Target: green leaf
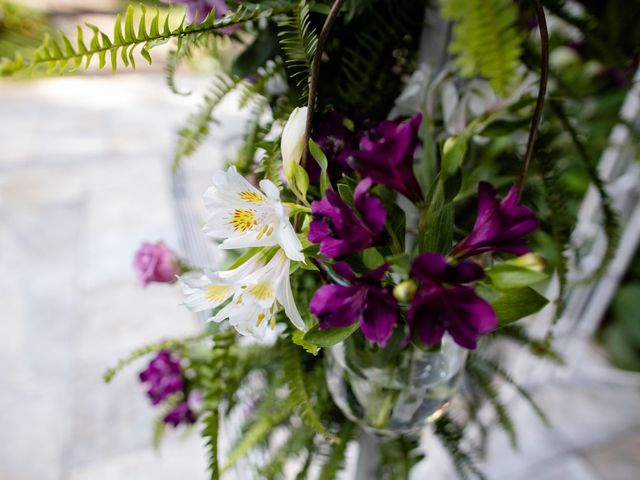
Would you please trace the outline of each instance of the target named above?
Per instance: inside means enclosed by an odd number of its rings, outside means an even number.
[[[432,190],[427,206],[420,209],[419,233],[418,238],[418,247],[420,252],[432,251],[444,254],[448,253],[451,249],[453,238],[454,211],[452,203],[446,200],[444,184],[443,180],[439,178],[436,182]]]
[[[467,152],[468,140],[465,135],[449,137],[444,143],[442,149],[442,160],[441,167],[442,175],[446,178],[454,175],[460,168]]]
[[[316,325],[306,332],[303,338],[305,341],[316,345],[323,348],[327,348],[337,344],[345,340],[353,334],[359,328],[359,324],[357,322],[347,327],[330,328],[322,330]]]
[[[311,154],[314,159],[319,165],[321,170],[320,177],[320,190],[323,195],[330,186],[327,170],[328,166],[328,161],[326,156],[320,147],[316,142],[309,138],[309,149]]]
[[[202,38],[215,34],[219,34],[221,29],[289,12],[299,7],[295,4],[282,3],[278,8],[263,7],[259,5],[241,5],[232,13],[217,19],[213,11],[202,22],[186,24],[184,15],[177,26],[171,20],[172,16],[171,12],[161,14],[157,9],[151,20],[148,32],[146,28],[148,18],[146,9],[141,6],[139,22],[134,23],[134,8],[129,6],[124,16],[120,14],[115,18],[112,38],[94,25],[86,24],[92,35],[88,48],[84,41],[82,29],[78,29],[75,48],[71,41],[60,34],[64,48],[56,41],[47,37],[29,60],[25,60],[17,55],[13,60],[3,59],[0,63],[0,75],[10,75],[22,70],[32,71],[36,69],[46,69],[49,74],[70,71],[84,63],[85,69],[89,67],[92,58],[96,55],[99,60],[99,68],[103,68],[107,65],[106,55],[110,56],[112,70],[117,70],[119,62],[126,67],[135,68],[134,48],[140,47],[141,54],[148,62],[150,59],[149,50],[173,38],[197,37]]]
[[[320,347],[304,339],[304,335],[305,333],[299,330],[295,330],[292,334],[292,339],[293,343],[302,347],[306,351],[311,354],[315,356],[319,353]]]
[[[384,263],[384,258],[378,251],[375,247],[366,248],[362,253],[363,262],[366,267],[370,269],[374,269]]]
[[[548,278],[547,273],[536,271],[530,269],[504,263],[500,263],[493,266],[485,271],[486,275],[490,278],[492,285],[499,290],[504,290],[529,286],[540,282]]]
[[[479,295],[491,304],[498,318],[498,327],[503,327],[539,311],[548,303],[548,300],[530,287],[514,288],[499,292],[485,286],[475,289]]]

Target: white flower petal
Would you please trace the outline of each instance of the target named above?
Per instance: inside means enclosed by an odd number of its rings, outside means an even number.
[[[260,188],[266,195],[270,200],[275,201],[280,201],[280,193],[277,187],[274,183],[267,179],[262,179],[259,183]]]
[[[288,221],[285,223],[281,223],[281,227],[278,232],[278,244],[282,247],[288,258],[294,261],[304,261],[305,257],[302,251],[302,245],[293,228]]]
[[[306,125],[307,107],[300,107],[293,110],[283,129],[281,140],[281,150],[283,161],[283,167],[285,175],[288,179],[292,177],[295,167],[300,164],[303,153],[305,147],[304,142],[304,136]]]

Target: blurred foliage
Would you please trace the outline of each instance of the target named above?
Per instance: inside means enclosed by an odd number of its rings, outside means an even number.
[[[601,333],[600,338],[611,362],[619,368],[640,372],[640,255],[638,251],[621,285],[615,296],[607,316],[605,325]]]
[[[50,28],[49,23],[49,18],[45,14],[24,6],[14,3],[0,0],[0,57],[6,57],[13,56],[18,52],[24,54],[36,48],[42,40],[46,31]]]

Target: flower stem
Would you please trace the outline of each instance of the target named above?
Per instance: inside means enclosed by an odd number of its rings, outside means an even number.
[[[311,74],[309,84],[308,106],[307,114],[304,138],[304,145],[308,145],[311,133],[320,73],[320,67],[325,46],[331,31],[341,8],[346,0],[335,0],[321,30],[313,60]],[[308,154],[308,149],[304,148],[301,163],[302,167],[305,166]]]
[[[533,154],[534,145],[542,114],[547,87],[549,72],[549,39],[548,32],[544,10],[540,0],[533,0],[535,6],[536,14],[539,26],[541,41],[541,52],[542,56],[541,63],[541,73],[538,94],[529,133],[524,161],[518,183],[518,191],[521,196]]]

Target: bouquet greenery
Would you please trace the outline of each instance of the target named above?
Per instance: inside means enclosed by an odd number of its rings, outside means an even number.
[[[204,233],[238,255],[225,269],[188,270],[174,252],[162,243],[142,245],[134,260],[141,282],[180,283],[185,306],[195,312],[208,312],[210,321],[201,335],[144,346],[106,373],[106,381],[139,357],[156,353],[140,377],[160,413],[156,430],[199,422],[209,448],[211,478],[217,478],[253,450],[267,447],[274,432],[286,431],[286,442],[270,450],[269,461],[254,466],[260,478],[282,478],[285,464],[294,462],[299,479],[313,471],[323,479],[334,478],[343,467],[347,445],[362,427],[381,436],[380,478],[406,478],[420,457],[417,433],[429,424],[450,453],[461,476],[482,476],[474,461],[481,447],[464,442],[466,427],[472,423],[487,431],[477,411],[486,404],[516,444],[514,428],[497,386],[499,381],[514,382],[500,362],[500,342],[513,342],[541,357],[561,361],[551,346],[552,334],[532,339],[517,321],[541,310],[548,302],[543,293],[551,264],[563,289],[566,284],[565,246],[572,221],[563,202],[567,198],[549,150],[540,152],[527,184],[547,85],[549,44],[544,11],[537,0],[529,7],[508,1],[322,0],[174,0],[188,9],[176,22],[174,13],[131,7],[115,21],[113,36],[92,25],[77,30],[76,39],[48,37],[29,59],[19,55],[0,64],[3,75],[45,69],[50,73],[86,68],[96,59],[99,67],[135,67],[138,55],[150,62],[152,48],[173,41],[166,65],[168,85],[179,94],[174,77],[178,65],[199,50],[216,54],[222,38],[239,46],[230,67],[216,75],[202,105],[180,132],[175,155],[175,168],[206,139],[218,103],[234,91],[249,115],[241,148],[228,167],[216,172],[204,198],[208,213]],[[226,459],[218,458],[219,421],[247,402],[252,406],[242,432]],[[430,32],[439,25],[453,25],[442,63]],[[602,269],[615,250],[616,217],[605,202],[605,221],[610,239]],[[562,104],[552,104],[557,120],[569,129]],[[586,173],[607,198],[592,165]],[[525,389],[515,387],[545,419]],[[540,137],[546,148],[553,133],[549,128]]]

